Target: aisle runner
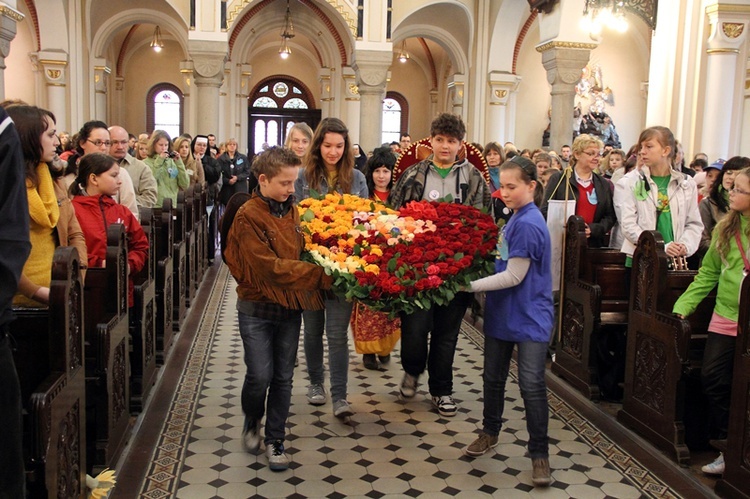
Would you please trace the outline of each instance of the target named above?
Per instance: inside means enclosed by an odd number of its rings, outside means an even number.
[[[292,462],[289,472],[275,473],[268,470],[265,456],[244,453],[240,441],[243,418],[240,403],[240,392],[245,370],[236,322],[234,282],[222,265],[163,430],[139,497],[146,498],[335,497],[364,496],[368,497],[409,496],[452,497],[465,490],[472,496],[524,497],[531,491],[530,461],[525,455],[526,429],[515,364],[510,372],[514,381],[506,394],[506,420],[497,449],[480,458],[467,459],[460,450],[474,439],[476,430],[481,426],[482,362],[483,339],[480,332],[464,323],[455,360],[454,393],[461,406],[458,416],[444,419],[434,412],[426,392],[426,378],[416,398],[406,403],[397,397],[401,373],[398,346],[391,363],[379,372],[363,370],[360,356],[351,355],[349,378],[349,400],[356,413],[346,425],[332,416],[330,403],[317,408],[306,404],[307,375],[300,342],[300,364],[295,373],[287,446]],[[551,408],[550,431],[550,458],[554,482],[545,494],[554,497],[678,497],[672,490],[552,393],[548,393]]]

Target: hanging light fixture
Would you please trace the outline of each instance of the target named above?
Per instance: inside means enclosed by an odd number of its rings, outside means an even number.
[[[406,63],[409,59],[409,55],[406,51],[406,42],[405,38],[402,42],[397,55],[397,59],[402,63]]]
[[[164,44],[162,40],[161,33],[159,25],[158,24],[155,28],[152,40],[150,46],[156,53],[160,52],[164,46]]]
[[[626,0],[586,0],[583,15],[584,16],[581,20],[581,28],[585,31],[589,32],[592,38],[599,38],[603,29],[606,28],[622,33],[628,30],[628,23],[624,15]]]
[[[286,10],[284,27],[281,33],[282,42],[279,51],[280,57],[283,59],[287,59],[291,53],[291,49],[289,45],[289,40],[295,36],[294,32],[294,28],[292,20],[291,15],[289,4],[289,0],[287,0],[287,5]]]

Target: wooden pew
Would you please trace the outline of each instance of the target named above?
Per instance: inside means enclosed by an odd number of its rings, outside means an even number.
[[[137,274],[133,275],[134,287],[134,297],[133,316],[130,329],[132,341],[130,389],[130,408],[132,413],[139,413],[143,408],[156,378],[156,289],[155,280],[156,270],[155,247],[155,233],[156,227],[153,210],[149,208],[140,208],[140,215],[141,225],[149,242],[149,252],[147,262],[143,269]]]
[[[178,201],[177,206],[173,213],[173,310],[172,324],[174,331],[179,332],[187,313],[186,301],[188,278],[186,273],[187,265],[187,251],[185,237],[186,237],[184,192],[178,193]]]
[[[174,247],[172,239],[173,223],[173,218],[170,199],[165,199],[162,208],[154,208],[155,231],[156,235],[155,241],[156,291],[156,359],[157,365],[163,365],[173,341],[173,281],[174,277],[173,268],[174,264],[173,255]]]
[[[16,319],[9,327],[15,343],[14,358],[20,381],[24,414],[24,451],[26,463],[27,491],[29,497],[49,497],[86,498],[85,474],[86,468],[86,422],[85,375],[83,344],[83,289],[77,250],[71,247],[57,249],[54,254],[49,308],[15,308]]]
[[[184,227],[184,237],[186,256],[185,262],[186,266],[184,270],[185,276],[185,304],[186,308],[190,307],[195,296],[197,287],[197,278],[198,256],[197,243],[194,220],[194,186],[190,186],[186,191],[182,192],[178,195],[178,205],[177,214],[178,222]]]
[[[679,464],[689,463],[690,452],[685,442],[686,397],[691,396],[688,387],[690,379],[699,369],[707,329],[715,303],[715,292],[710,294],[688,319],[679,319],[671,313],[674,303],[692,281],[697,271],[685,270],[667,270],[668,260],[661,235],[655,231],[644,231],[640,236],[633,260],[628,328],[627,351],[623,407],[618,413],[617,419],[675,458]],[[701,410],[697,404],[687,408],[691,411]]]
[[[196,293],[202,281],[207,267],[206,243],[207,245],[205,225],[204,222],[205,217],[204,190],[200,183],[194,185],[193,208],[193,218],[196,247],[196,276],[195,285]]]
[[[716,492],[723,497],[749,499],[750,495],[750,431],[750,278],[746,277],[743,281],[741,289],[738,324],[738,336],[735,348],[734,367],[727,446],[724,456],[725,462],[725,471],[722,477],[716,484]]]
[[[610,248],[588,248],[584,220],[578,216],[570,216],[566,226],[565,276],[562,282],[563,290],[560,311],[562,315],[562,327],[554,361],[551,366],[553,372],[566,380],[589,399],[598,400],[600,395],[595,344],[597,334],[603,334],[603,325],[623,326],[627,323],[628,303],[625,283],[625,255],[618,250]]]
[[[129,436],[130,424],[129,396],[130,384],[128,375],[129,363],[129,320],[128,311],[127,250],[124,227],[119,223],[108,226],[106,268],[88,268],[85,281],[85,298],[84,327],[86,342],[85,352],[86,368],[87,472],[94,475],[106,468],[114,468]]]

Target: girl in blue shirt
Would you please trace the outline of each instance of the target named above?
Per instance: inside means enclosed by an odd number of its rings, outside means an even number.
[[[554,317],[552,296],[550,236],[544,218],[534,202],[535,191],[540,188],[535,165],[525,157],[515,157],[500,168],[500,187],[503,202],[515,212],[500,232],[495,274],[472,282],[471,292],[487,291],[484,328],[485,338],[483,429],[478,438],[463,451],[469,456],[480,456],[498,444],[498,435],[502,425],[505,390],[513,349],[517,344],[519,384],[526,412],[527,428],[529,435],[528,451],[533,463],[532,480],[535,486],[548,486],[551,481],[548,454],[548,407],[545,379],[545,360]]]

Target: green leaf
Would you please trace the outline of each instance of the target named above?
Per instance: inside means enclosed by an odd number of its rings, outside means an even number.
[[[307,222],[309,223],[315,219],[315,212],[311,209],[308,208],[302,215],[301,217],[302,221]]]
[[[394,273],[397,267],[398,261],[396,257],[394,255],[394,257],[390,259],[387,265],[387,269],[389,273]]]
[[[310,198],[312,198],[316,200],[320,200],[324,198],[325,196],[316,190],[315,189],[311,189],[310,188],[309,193]]]
[[[459,252],[454,254],[454,260],[457,261],[461,260],[465,255],[461,252]]]
[[[340,205],[344,205],[345,203],[343,197],[341,197],[338,203]]]

